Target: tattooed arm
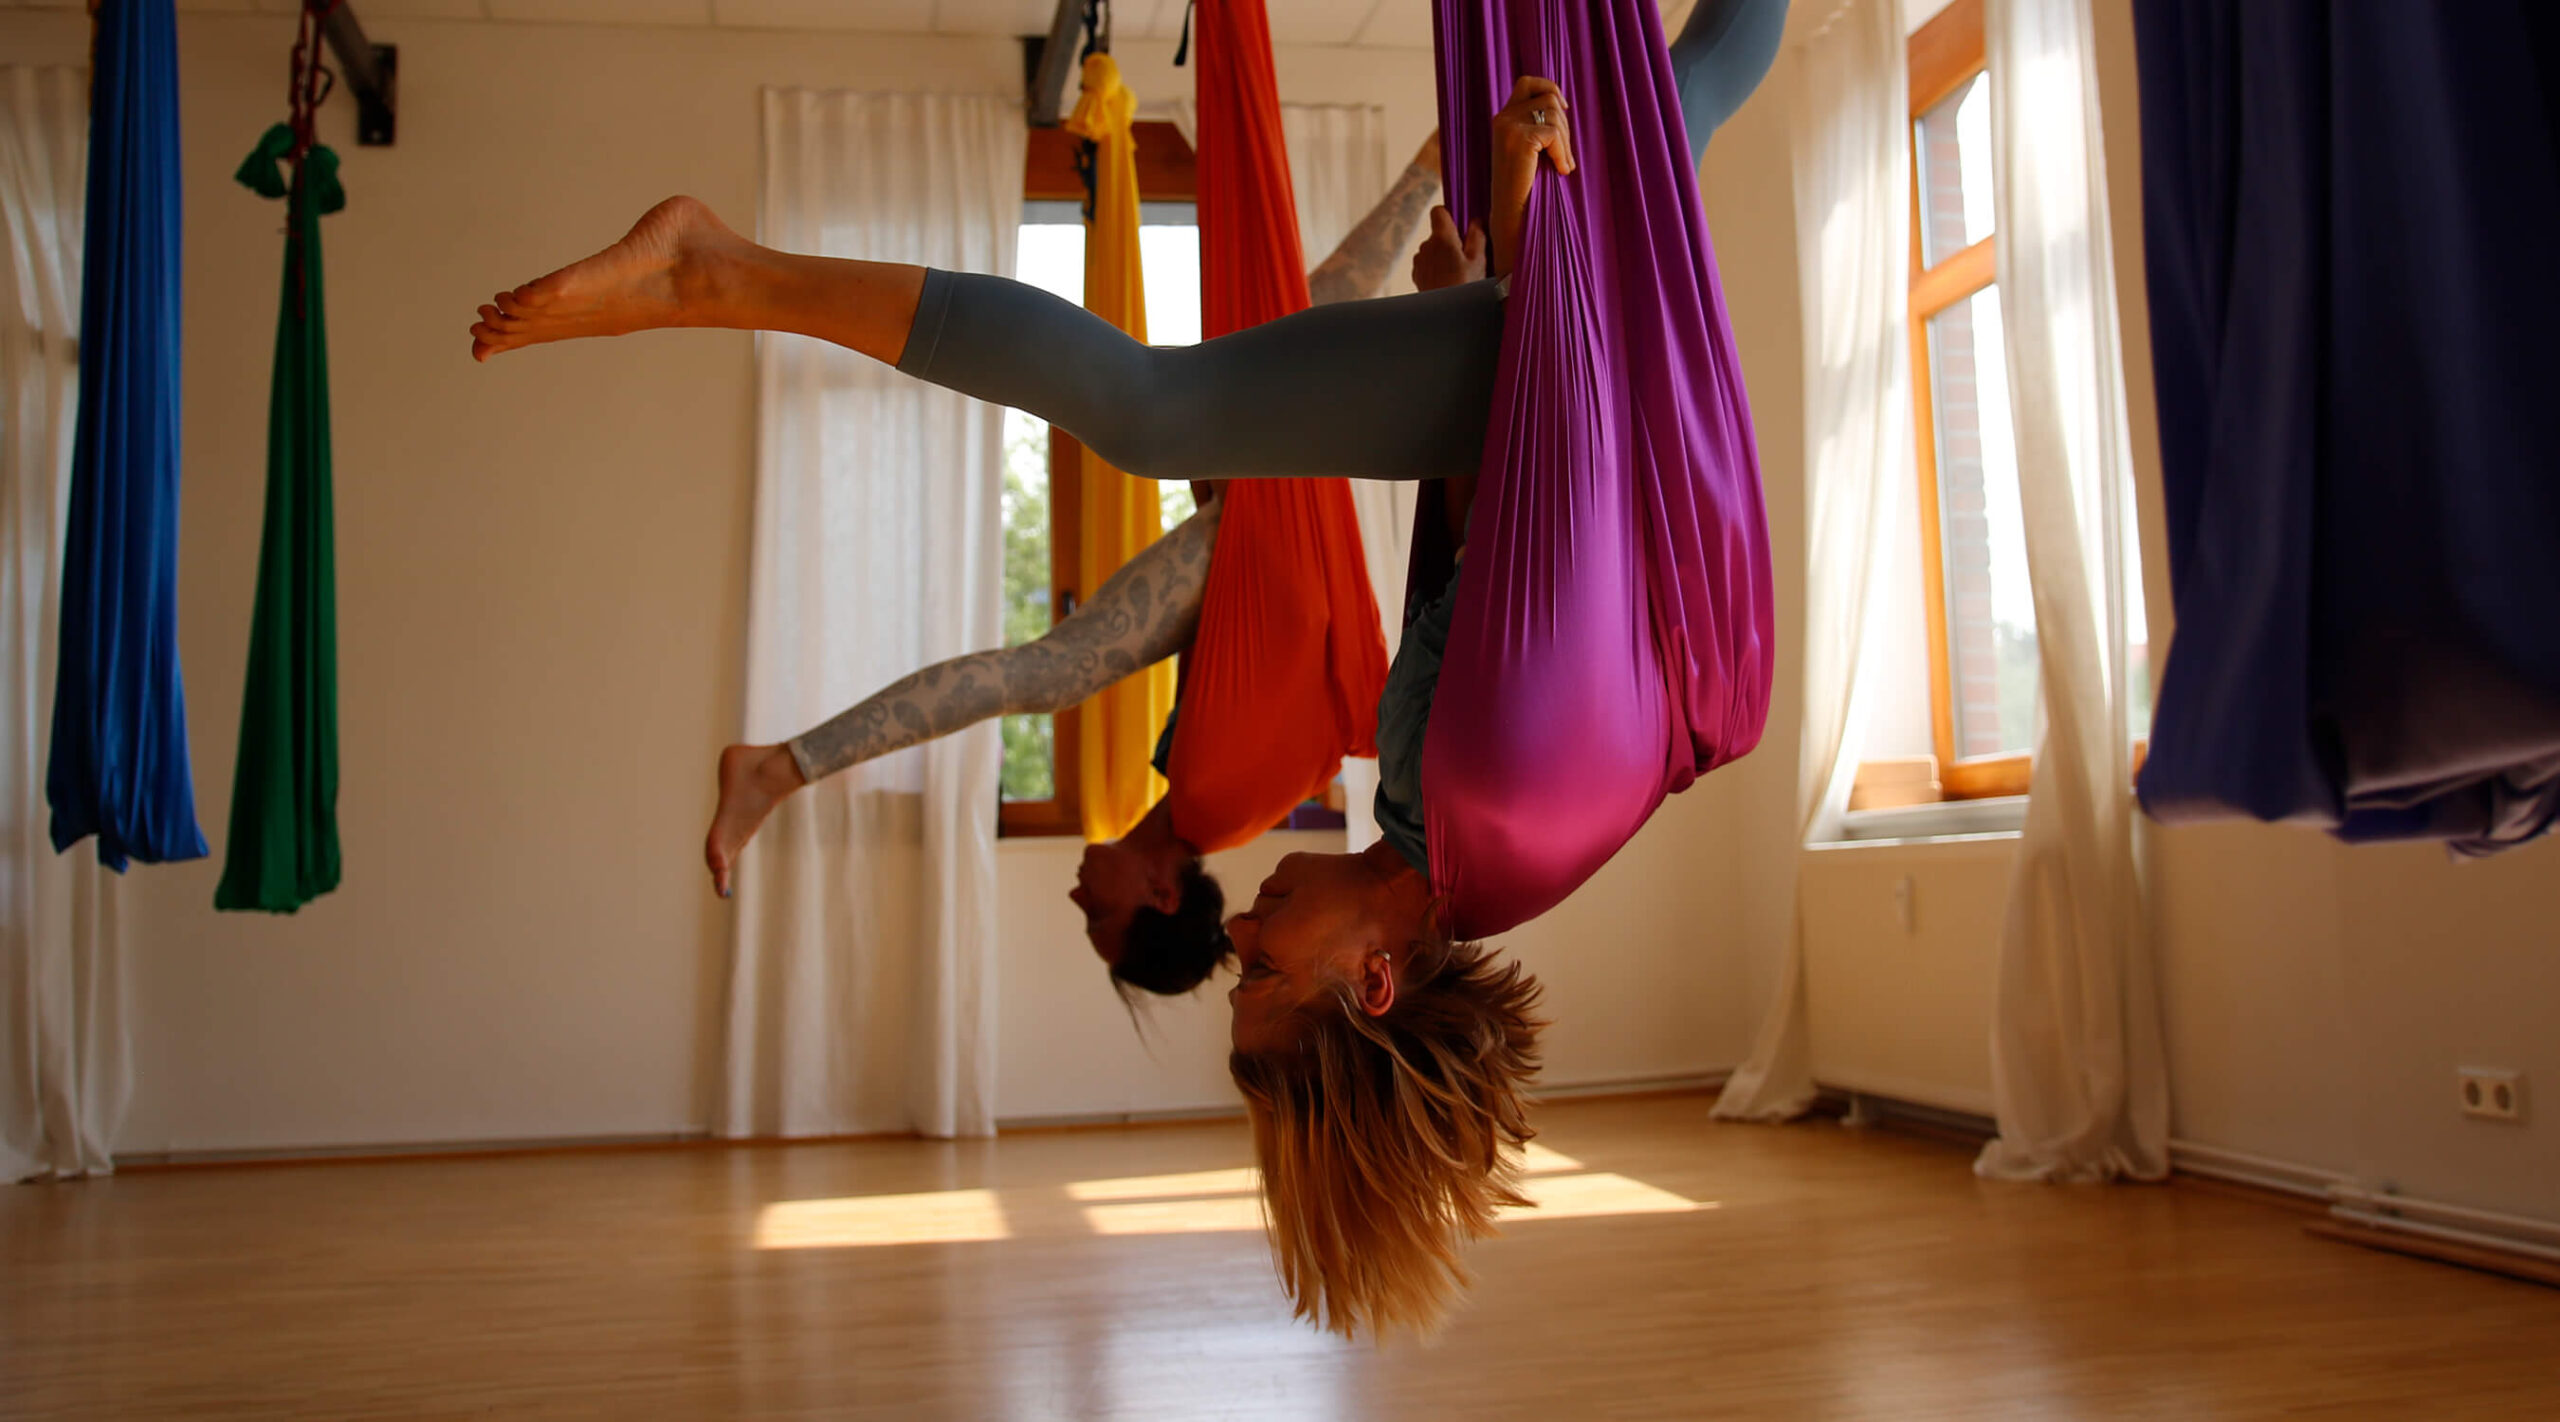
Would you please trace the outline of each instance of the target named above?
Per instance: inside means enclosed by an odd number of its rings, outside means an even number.
[[[1139,553],[1110,577],[1091,599],[1039,639],[1019,646],[964,655],[912,673],[788,744],[790,753],[807,782],[1000,715],[1063,711],[1111,684],[1188,646],[1197,628],[1200,604],[1221,507],[1215,500]]]
[[[1379,296],[1439,192],[1438,134],[1434,132],[1387,193],[1309,277],[1312,304],[1320,305]]]

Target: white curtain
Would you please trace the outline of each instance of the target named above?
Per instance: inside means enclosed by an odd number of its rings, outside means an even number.
[[[0,291],[0,625],[7,629],[6,672],[0,679],[0,907],[0,1178],[103,1173],[129,1096],[131,1079],[125,951],[113,875],[101,870],[88,846],[59,856],[51,849],[44,789],[59,589],[76,400],[87,120],[86,76],[76,69],[0,66],[0,222],[6,222],[6,289]]]
[[[1402,169],[1389,164],[1384,109],[1375,105],[1282,103],[1281,114],[1304,258],[1312,271],[1385,194]],[[1409,482],[1354,480],[1351,485],[1369,573],[1390,658],[1400,642],[1406,557],[1417,489]],[[1343,771],[1348,849],[1355,853],[1380,838],[1373,814],[1378,775],[1375,759],[1347,759]],[[1153,108],[1197,146],[1197,110],[1192,100],[1177,97]],[[1398,259],[1383,294],[1413,291],[1408,261]]]
[[[780,806],[742,862],[735,912],[719,1131],[729,1135],[808,1135],[910,1129],[933,1135],[985,1135],[993,1129],[995,888],[994,853],[1000,733],[992,722],[834,776]],[[750,590],[746,731],[756,741],[794,735],[921,665],[1000,643],[1002,413],[820,341],[772,334],[759,338],[759,451]],[[790,250],[1010,275],[1013,270],[1026,139],[1018,103],[987,97],[766,91],[760,240]]]
[[[1389,159],[1384,110],[1374,105],[1282,104],[1282,121],[1304,253],[1309,269],[1320,263],[1383,196],[1402,169]],[[1406,555],[1417,491],[1412,483],[1354,480],[1351,485],[1368,570],[1390,657],[1400,642]],[[1356,852],[1379,839],[1373,808],[1379,772],[1374,758],[1345,761],[1347,849]],[[1392,269],[1386,294],[1412,290],[1408,263],[1400,259]]]
[[[2127,580],[2122,532],[2131,514],[2126,414],[2088,0],[1990,0],[1985,18],[1992,92],[1997,270],[2008,344],[2022,511],[2040,651],[2044,728],[2002,937],[1992,1041],[1994,1099],[2000,1133],[1976,1161],[1984,1176],[2068,1180],[2159,1177],[2167,1173],[2168,1095],[2154,968],[2139,886],[2128,717]]]
[[[1798,823],[1804,843],[1834,836],[1858,760],[1858,669],[1881,580],[1870,573],[1885,558],[1885,540],[1907,522],[1912,454],[1908,379],[1909,149],[1903,24],[1897,0],[1852,0],[1800,51],[1804,75],[1793,119],[1798,271],[1803,313],[1808,460],[1804,475],[1807,536],[1803,670],[1805,709],[1799,744]],[[1749,1058],[1731,1077],[1714,1110],[1721,1119],[1775,1120],[1800,1114],[1814,1099],[1804,997],[1802,915],[1799,907],[1778,986]]]

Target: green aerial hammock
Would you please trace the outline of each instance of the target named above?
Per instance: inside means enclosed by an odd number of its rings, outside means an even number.
[[[339,885],[341,865],[335,813],[338,779],[331,438],[319,218],[345,206],[336,156],[328,147],[297,145],[295,125],[273,126],[235,176],[261,195],[288,199],[283,288],[270,399],[267,483],[262,541],[225,868],[215,899],[217,909],[290,912]]]

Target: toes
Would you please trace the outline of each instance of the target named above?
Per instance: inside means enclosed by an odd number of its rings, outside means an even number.
[[[501,304],[510,308],[532,309],[550,304],[556,299],[560,284],[559,273],[553,273],[502,295]]]

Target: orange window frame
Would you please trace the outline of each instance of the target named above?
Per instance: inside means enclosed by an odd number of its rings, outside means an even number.
[[[1985,238],[1929,266],[1925,259],[1917,129],[1921,117],[1987,69],[1983,0],[1955,0],[1910,37],[1908,53],[1911,230],[1909,300],[1913,418],[1928,634],[1933,745],[1944,799],[2026,794],[2033,760],[2027,753],[1962,759],[1956,755],[1954,696],[1928,319],[1993,285],[1997,277],[1994,239]]]
[[[1048,438],[1052,625],[1068,616],[1091,590],[1079,588],[1077,569],[1080,539],[1081,447],[1072,436],[1052,425]],[[1066,708],[1053,716],[1053,797],[1043,800],[999,800],[998,835],[1002,837],[1082,835],[1078,708]],[[1135,125],[1139,189],[1143,201],[1197,201],[1195,154],[1174,124],[1143,121]],[[1084,201],[1087,195],[1077,168],[1079,140],[1062,128],[1036,128],[1028,134],[1023,195],[1027,201]]]

